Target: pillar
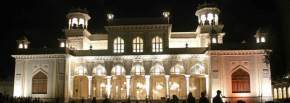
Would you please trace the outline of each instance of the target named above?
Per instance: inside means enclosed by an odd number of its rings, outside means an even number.
[[[108,76],[106,77],[107,81],[107,85],[106,88],[107,90],[106,89],[107,93],[107,97],[110,98],[111,88],[111,77],[113,76]]]
[[[88,80],[88,94],[90,98],[92,94],[91,93],[92,88],[91,90],[92,87],[92,76],[87,76]]]
[[[170,98],[169,89],[169,78],[170,76],[169,75],[165,75],[166,83],[166,97],[169,98]]]
[[[128,99],[130,96],[130,81],[131,77],[132,76],[128,75],[126,77],[126,93]]]
[[[150,91],[150,75],[145,75],[146,89],[146,98],[149,98],[150,94],[149,95]]]
[[[186,92],[188,96],[189,93],[189,81],[190,75],[185,75],[186,85]]]

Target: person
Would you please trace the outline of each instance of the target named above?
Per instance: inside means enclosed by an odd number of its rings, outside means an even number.
[[[173,98],[171,99],[170,103],[178,103],[179,100],[177,96],[176,95],[172,95]]]
[[[213,103],[223,103],[221,96],[221,91],[219,90],[217,90],[217,94],[213,99]]]
[[[189,92],[187,99],[187,103],[195,103],[195,97],[193,97],[192,92]]]
[[[205,96],[205,92],[201,92],[201,96],[199,100],[199,103],[209,103],[208,97],[207,99]]]

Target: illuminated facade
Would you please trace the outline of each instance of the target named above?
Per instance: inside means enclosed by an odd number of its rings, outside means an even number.
[[[206,92],[207,96],[211,98],[215,96],[217,90],[222,90],[222,95],[227,98],[236,97],[243,99],[259,100],[255,98],[261,96],[265,100],[272,100],[270,68],[264,61],[266,52],[261,49],[221,49],[225,33],[222,32],[223,25],[219,24],[219,17],[220,10],[214,6],[210,5],[200,7],[196,13],[199,24],[195,32],[171,32],[172,24],[169,23],[170,13],[165,11],[162,18],[152,19],[139,19],[129,20],[115,19],[113,14],[108,14],[108,25],[105,26],[106,34],[91,34],[87,28],[90,17],[86,12],[78,10],[70,12],[67,16],[68,20],[68,27],[65,31],[65,38],[59,39],[61,48],[53,50],[46,49],[37,51],[28,48],[29,41],[25,38],[24,42],[19,42],[19,51],[12,56],[16,59],[14,89],[14,96],[28,96],[46,98],[61,98],[67,101],[74,99],[90,99],[94,97],[101,99],[108,97],[115,100],[124,100],[128,98],[135,100],[144,100],[147,98],[153,100],[159,100],[176,94],[180,99],[186,99],[187,93],[192,92],[195,97],[199,98],[201,92]],[[265,35],[257,35],[260,44],[266,41]]]

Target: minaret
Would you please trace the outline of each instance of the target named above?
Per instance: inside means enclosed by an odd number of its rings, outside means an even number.
[[[254,36],[256,39],[256,43],[261,44],[266,43],[267,32],[261,28],[259,28],[256,32],[255,36]]]
[[[222,44],[223,42],[223,36],[226,34],[222,32],[223,26],[223,25],[219,23],[219,15],[221,11],[220,10],[216,4],[210,3],[206,3],[199,5],[195,14],[198,18],[198,24],[199,24],[196,31],[198,33],[198,37],[200,37],[201,41],[200,40],[201,47],[207,47],[211,44]]]
[[[88,11],[87,10],[79,9],[73,9],[75,10],[71,10],[70,13],[68,13],[66,17],[67,17],[68,21],[68,29],[87,29],[88,25],[88,21],[92,18],[88,15]]]
[[[201,5],[200,6],[199,4],[198,9],[195,14],[198,18],[199,25],[217,25],[219,24],[218,20],[219,22],[219,17],[218,17],[220,13],[220,9],[218,8],[217,7],[215,4],[210,4],[206,3]]]
[[[69,49],[78,50],[85,50],[89,49],[90,45],[90,40],[88,39],[91,34],[88,30],[88,22],[91,18],[89,15],[87,10],[85,9],[74,9],[70,11],[66,16],[68,20],[68,28],[64,30],[65,32],[65,39],[60,40],[60,47],[64,48],[64,47]]]

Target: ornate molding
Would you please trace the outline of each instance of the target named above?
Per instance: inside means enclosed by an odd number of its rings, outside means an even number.
[[[223,55],[264,55],[266,54],[264,50],[212,50],[208,51],[208,54],[212,56]]]
[[[14,57],[16,59],[65,59],[67,56],[67,54],[39,54],[35,55],[12,55],[12,57]]]
[[[99,61],[120,61],[129,60],[142,59],[144,61],[161,60],[173,60],[188,59],[193,58],[198,59],[205,58],[208,56],[205,54],[185,54],[183,55],[180,54],[176,55],[129,55],[113,56],[80,56],[72,57],[72,60],[83,62],[86,61],[86,62]]]
[[[147,30],[145,31],[160,30],[168,30],[168,29],[170,30],[172,25],[170,24],[156,24],[154,25],[129,25],[113,26],[105,26],[105,28],[108,32],[121,31],[130,31],[135,30],[133,31],[138,31],[143,30],[141,31]]]

